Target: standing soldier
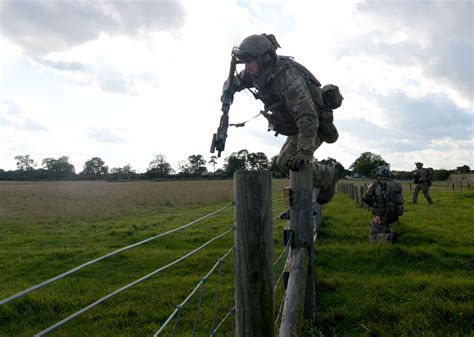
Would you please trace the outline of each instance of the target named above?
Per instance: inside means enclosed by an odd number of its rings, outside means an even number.
[[[433,178],[431,171],[423,167],[423,163],[419,162],[415,163],[417,169],[413,171],[414,179],[414,183],[416,184],[413,195],[412,203],[415,204],[417,203],[418,194],[421,190],[429,204],[433,204],[433,200],[429,194],[429,187]]]
[[[304,165],[311,164],[313,169],[314,185],[320,189],[318,203],[326,203],[330,201],[335,191],[335,185],[340,173],[333,168],[323,164],[313,161],[313,153],[323,142],[334,143],[338,138],[338,132],[333,123],[333,110],[339,107],[343,99],[336,85],[327,85],[322,88],[320,83],[310,71],[290,57],[277,55],[276,51],[280,46],[273,34],[250,35],[243,40],[239,46],[233,49],[232,56],[236,63],[245,63],[245,69],[235,76],[231,71],[231,76],[224,84],[222,100],[223,106],[227,104],[227,109],[232,102],[234,93],[248,88],[255,97],[264,103],[264,109],[262,113],[269,123],[269,130],[275,131],[276,135],[281,134],[287,136],[287,140],[283,146],[277,160],[279,166],[296,171],[302,169]]]
[[[390,172],[389,165],[385,163],[377,167],[376,171],[377,179],[374,183],[370,184],[367,190],[363,196],[363,201],[371,207],[374,217],[369,226],[369,242],[388,242],[393,243],[395,240],[395,234],[391,232],[389,226],[398,220],[399,216],[403,215],[404,209],[403,202],[402,187],[400,183],[390,180]]]

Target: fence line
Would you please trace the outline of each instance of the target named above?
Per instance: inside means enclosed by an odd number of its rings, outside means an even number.
[[[85,267],[106,259],[112,256],[130,249],[140,245],[156,239],[172,233],[188,227],[216,214],[221,212],[232,205],[234,203],[230,203],[222,208],[206,215],[187,224],[163,233],[157,235],[141,241],[119,249],[97,258],[89,261],[78,266],[72,269],[47,280],[4,299],[0,301],[0,305],[3,305],[9,302],[14,300],[54,282],[63,278]]]
[[[211,239],[202,245],[172,262],[142,277],[110,293],[98,300],[85,307],[62,320],[43,330],[36,334],[35,337],[43,336],[52,331],[56,329],[85,312],[117,294],[147,279],[167,269],[184,260],[195,253],[207,246],[214,241],[234,230],[234,225],[232,228],[226,231]]]
[[[218,260],[205,276],[203,277],[197,285],[186,298],[186,299],[181,302],[160,328],[154,335],[154,337],[156,337],[160,335],[166,327],[168,324],[181,309],[194,295],[207,280],[217,267],[221,264],[222,260],[226,258],[233,250],[234,248],[232,247],[220,258]]]

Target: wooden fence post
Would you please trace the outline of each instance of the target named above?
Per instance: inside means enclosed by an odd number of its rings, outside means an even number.
[[[235,221],[236,228],[235,233],[235,273],[236,331],[236,337],[274,336],[274,310],[273,287],[274,283],[273,268],[273,237],[272,214],[271,185],[271,171],[237,171],[234,175]]]
[[[286,293],[286,298],[283,310],[279,334],[280,337],[295,336],[300,335],[303,315],[306,319],[314,320],[315,300],[314,287],[314,239],[313,216],[313,192],[312,165],[306,165],[304,169],[298,172],[290,171],[290,187],[291,191],[290,206],[290,226],[294,236],[293,247],[290,251],[291,257],[291,266]]]

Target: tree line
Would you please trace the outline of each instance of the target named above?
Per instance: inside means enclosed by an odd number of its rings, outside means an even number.
[[[216,170],[217,156],[211,156],[208,162],[201,154],[192,154],[185,160],[179,160],[176,171],[171,165],[163,154],[158,154],[151,160],[145,173],[138,173],[128,164],[122,167],[114,167],[109,169],[104,160],[99,157],[93,157],[85,162],[81,171],[77,173],[68,156],[62,156],[58,158],[44,158],[41,162],[41,167],[36,169],[38,165],[30,155],[19,155],[15,157],[17,169],[12,171],[5,171],[0,168],[0,180],[88,180],[92,179],[103,180],[146,179],[164,179],[231,178],[236,170],[256,170],[269,169],[275,178],[288,178],[288,172],[277,165],[277,154],[269,159],[263,151],[254,153],[243,149],[225,158],[223,167]],[[337,160],[331,157],[319,161],[339,170],[344,175],[359,177],[374,178],[375,170],[379,164],[386,162],[380,155],[369,152],[363,152],[347,169]],[[434,170],[435,180],[447,180],[452,172],[467,173],[471,171],[469,166],[464,165],[452,170],[440,169]],[[402,180],[412,179],[413,171],[398,171],[392,170],[393,177]],[[213,167],[212,171],[208,171],[206,164]]]

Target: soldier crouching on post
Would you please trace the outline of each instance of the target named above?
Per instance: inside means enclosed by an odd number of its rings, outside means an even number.
[[[390,180],[390,170],[388,164],[382,163],[376,170],[377,179],[374,183],[370,184],[367,190],[363,196],[363,201],[371,207],[373,215],[375,216],[369,225],[369,242],[388,242],[393,243],[396,239],[395,234],[391,232],[389,226],[398,220],[399,216],[403,215],[404,209],[403,202],[402,187],[400,183]]]
[[[233,100],[233,93],[246,89],[250,90],[255,98],[263,101],[265,110],[261,112],[269,123],[269,129],[288,137],[280,152],[277,162],[279,166],[296,171],[311,163],[313,170],[313,185],[321,190],[317,201],[322,204],[330,201],[334,194],[335,186],[340,174],[335,168],[313,161],[313,154],[323,142],[334,143],[338,138],[338,132],[333,123],[333,110],[339,107],[343,99],[336,85],[327,85],[323,87],[311,72],[288,56],[278,56],[275,52],[280,46],[273,34],[250,35],[244,39],[239,46],[234,48],[232,54],[237,63],[245,63],[245,69],[225,82],[224,87],[223,101],[229,101],[229,91]]]
[[[429,204],[433,204],[433,200],[429,194],[429,187],[433,179],[432,174],[429,170],[423,167],[423,163],[419,162],[415,163],[417,169],[413,171],[414,179],[414,183],[416,184],[413,195],[412,203],[416,205],[417,201],[418,195],[421,190]]]

